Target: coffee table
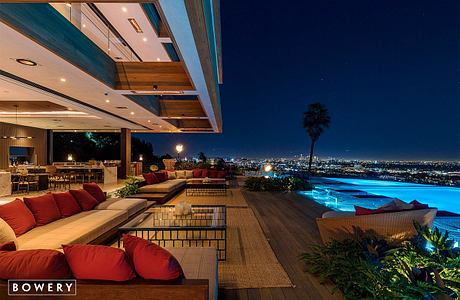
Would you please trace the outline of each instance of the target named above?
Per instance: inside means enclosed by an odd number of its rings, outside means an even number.
[[[226,213],[226,205],[192,205],[192,214],[186,215],[175,215],[175,205],[154,205],[144,212],[122,226],[118,228],[118,246],[121,247],[121,242],[122,234],[128,233],[148,240],[153,241],[163,247],[212,247],[217,249],[218,257],[219,260],[226,260],[226,242],[227,238]]]
[[[227,184],[225,180],[220,181],[214,180],[209,181],[197,180],[187,181],[185,189],[186,196],[225,196],[227,193]]]

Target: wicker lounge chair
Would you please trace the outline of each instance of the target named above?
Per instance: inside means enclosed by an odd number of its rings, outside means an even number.
[[[431,227],[437,212],[437,208],[427,208],[429,209],[410,210],[367,215],[360,215],[356,216],[353,212],[328,212],[324,213],[322,218],[317,218],[317,223],[323,243],[329,242],[332,240],[342,240],[348,238],[353,237],[354,233],[354,228],[358,228],[365,232],[371,232],[383,237],[386,237],[395,240],[401,240],[413,237],[417,234],[416,230],[413,225],[414,220],[422,225]]]

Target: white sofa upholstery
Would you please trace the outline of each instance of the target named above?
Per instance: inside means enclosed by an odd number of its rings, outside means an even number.
[[[109,198],[103,202],[99,204],[94,208],[97,210],[126,210],[129,217],[133,215],[143,209],[147,208],[147,200],[143,199],[139,199],[131,198],[127,199],[123,198]]]
[[[139,193],[169,193],[181,188],[186,184],[186,179],[172,179],[160,183],[148,185],[143,186],[139,188]]]
[[[17,238],[18,245],[20,250],[27,249],[60,249],[62,244],[69,244],[88,243],[120,224],[128,219],[128,212],[125,210],[91,210],[76,214],[72,216],[55,221],[45,225],[36,227]]]
[[[218,272],[217,253],[216,249],[212,248],[196,247],[198,248],[166,248],[170,253],[176,257],[180,264],[184,272],[186,278],[193,279],[209,279],[209,299],[218,299]]]

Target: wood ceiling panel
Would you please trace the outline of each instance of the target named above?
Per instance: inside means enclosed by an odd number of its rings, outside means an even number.
[[[118,76],[117,84],[115,89],[120,90],[150,91],[154,90],[153,86],[157,85],[157,91],[174,91],[195,90],[183,66],[182,62],[117,62],[116,64]]]
[[[207,117],[203,109],[199,100],[160,100],[160,116],[163,117]]]
[[[0,101],[0,111],[9,112],[13,113],[17,111],[15,105],[18,105],[18,112],[38,112],[61,111],[68,111],[67,107],[62,106],[48,101]]]

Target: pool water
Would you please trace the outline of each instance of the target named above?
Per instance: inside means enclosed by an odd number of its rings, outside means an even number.
[[[460,214],[460,188],[408,183],[388,181],[358,179],[344,178],[313,178],[312,182],[315,187],[313,191],[303,192],[299,192],[303,195],[334,210],[343,211],[354,211],[354,205],[374,209],[387,203],[395,198],[408,202],[415,200],[433,207],[438,208],[438,211],[445,211]],[[450,216],[448,217],[436,217],[434,225],[450,232],[451,236],[460,241],[460,216]]]

